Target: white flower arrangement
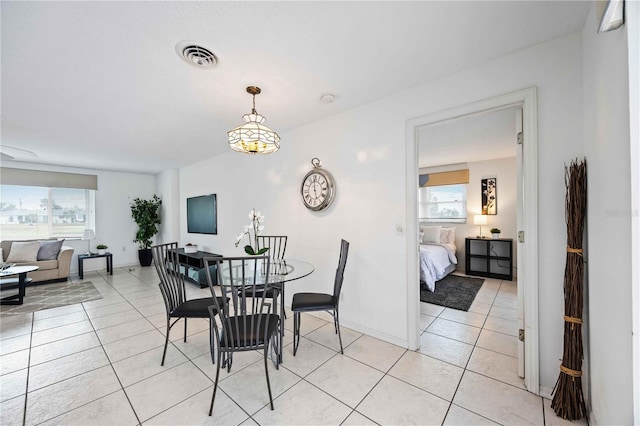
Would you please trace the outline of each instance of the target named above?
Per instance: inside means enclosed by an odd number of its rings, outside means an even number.
[[[264,229],[264,225],[265,217],[258,211],[252,209],[248,216],[251,221],[249,224],[244,227],[244,231],[238,237],[235,244],[237,248],[242,240],[246,235],[250,243],[243,248],[245,252],[250,255],[262,255],[270,249],[268,247],[262,248],[258,250],[258,236]],[[255,250],[252,244],[255,244]]]

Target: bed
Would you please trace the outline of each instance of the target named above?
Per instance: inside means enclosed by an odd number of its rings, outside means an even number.
[[[455,240],[455,228],[445,228],[438,226],[429,226],[427,227],[421,227],[420,238],[420,278],[421,284],[426,286],[429,291],[435,291],[435,285],[436,281],[440,280],[456,269],[457,264]]]

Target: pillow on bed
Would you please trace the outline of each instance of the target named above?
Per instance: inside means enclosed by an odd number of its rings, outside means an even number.
[[[445,244],[455,244],[455,227],[451,227],[449,228],[441,228],[440,237],[440,243]]]
[[[441,226],[427,226],[421,228],[423,235],[422,239],[422,243],[440,243]]]

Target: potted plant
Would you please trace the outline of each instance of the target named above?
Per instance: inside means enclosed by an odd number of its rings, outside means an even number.
[[[500,237],[501,230],[498,228],[493,228],[490,230],[493,239],[499,239]]]
[[[152,237],[158,233],[158,226],[161,222],[160,217],[160,209],[162,201],[158,196],[154,194],[153,198],[149,200],[139,198],[135,198],[131,204],[131,210],[132,216],[139,228],[136,233],[136,237],[133,241],[139,243],[139,259],[141,266],[147,266],[151,265],[152,259],[151,247],[152,243]]]
[[[244,227],[244,232],[239,235],[236,241],[235,246],[237,247],[246,235],[250,243],[244,246],[245,253],[249,255],[262,255],[268,251],[269,247],[258,248],[258,236],[264,229],[264,225],[265,217],[258,211],[252,209],[248,216],[251,220],[250,224]]]
[[[103,244],[98,244],[96,247],[97,250],[99,255],[103,255],[106,254],[106,250],[108,247],[107,245]]]
[[[197,253],[198,251],[198,246],[197,244],[187,243],[184,248],[184,252],[187,253]]]

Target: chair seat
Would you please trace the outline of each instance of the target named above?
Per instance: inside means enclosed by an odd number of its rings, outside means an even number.
[[[312,311],[330,309],[335,309],[335,303],[333,295],[318,293],[296,293],[293,297],[291,308],[292,311]]]
[[[170,313],[170,317],[206,318],[210,318],[208,307],[214,304],[214,311],[215,309],[215,302],[211,296],[207,298],[201,298],[188,300],[181,304]],[[218,304],[222,306],[222,298],[218,298]]]
[[[274,314],[260,314],[258,315],[236,316],[228,318],[227,326],[223,328],[220,340],[220,348],[237,347],[250,347],[265,344],[277,329],[279,322],[279,316]],[[231,333],[230,342],[227,342],[227,332]]]

